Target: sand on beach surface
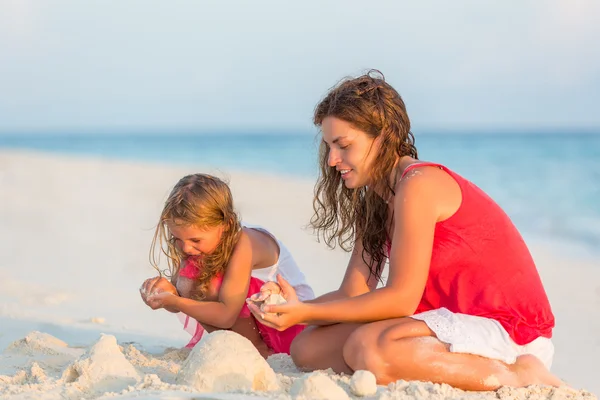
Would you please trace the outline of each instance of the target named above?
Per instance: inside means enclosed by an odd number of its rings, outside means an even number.
[[[327,371],[300,373],[287,355],[273,355],[266,361],[256,358],[255,351],[245,339],[227,331],[206,336],[192,352],[183,348],[189,337],[174,314],[148,309],[140,299],[138,289],[143,280],[155,274],[148,261],[149,245],[160,209],[172,185],[186,173],[209,172],[229,179],[242,220],[269,228],[291,251],[318,295],[338,287],[349,255],[328,249],[305,228],[312,214],[312,182],[291,177],[247,172],[225,172],[192,166],[172,166],[0,150],[0,398],[31,399],[76,399],[85,398],[138,399],[344,399],[465,399],[593,399],[600,390],[600,263],[552,255],[543,247],[532,249],[558,321],[553,340],[557,350],[552,371],[573,387],[557,389],[539,386],[517,389],[504,387],[494,392],[468,392],[433,383],[399,381],[386,386],[371,387],[368,374],[347,377]],[[237,365],[222,344],[226,341],[239,356]]]

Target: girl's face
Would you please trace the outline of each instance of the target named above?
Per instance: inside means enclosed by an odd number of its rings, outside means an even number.
[[[362,131],[355,128],[349,123],[343,120],[331,116],[323,119],[321,126],[323,140],[327,145],[329,149],[328,166],[335,167],[337,172],[340,173],[346,187],[349,188],[357,188],[365,186],[370,183],[370,171],[379,149],[378,141]]]
[[[210,228],[201,228],[191,225],[180,225],[176,223],[178,221],[168,221],[167,226],[172,235],[175,240],[175,246],[187,256],[198,256],[212,253],[217,247],[221,239],[223,232],[223,225]]]

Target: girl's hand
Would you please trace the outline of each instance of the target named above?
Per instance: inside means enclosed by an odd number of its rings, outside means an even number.
[[[140,287],[140,293],[142,298],[145,303],[147,298],[147,297],[153,294],[164,292],[169,292],[175,295],[178,295],[177,289],[166,278],[162,277],[154,277],[146,280]]]
[[[168,291],[163,291],[161,292],[155,292],[147,296],[146,301],[147,305],[154,310],[158,309],[163,308],[171,312],[177,312],[179,311],[176,306],[176,303],[179,296]]]
[[[160,308],[164,308],[168,311],[173,312],[178,312],[178,310],[163,304],[162,297],[156,298],[151,302],[149,298],[154,295],[165,293],[176,296],[178,296],[177,289],[168,280],[163,277],[154,277],[146,280],[140,287],[140,294],[144,303],[154,310]]]
[[[254,302],[262,302],[266,300],[269,295],[273,294],[277,294],[281,293],[281,287],[275,282],[269,281],[262,285],[260,292],[252,295],[249,299]]]
[[[301,324],[307,320],[306,304],[298,300],[296,293],[293,287],[278,274],[277,278],[281,291],[281,295],[286,299],[287,303],[280,305],[263,305],[263,312],[256,303],[250,299],[248,301],[248,307],[258,322],[278,330],[282,331],[294,325]]]

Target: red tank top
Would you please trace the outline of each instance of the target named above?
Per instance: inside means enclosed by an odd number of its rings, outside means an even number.
[[[550,338],[555,321],[547,296],[531,255],[522,237],[508,216],[491,198],[475,185],[442,165],[431,163],[410,164],[405,170],[403,176],[413,168],[423,166],[437,166],[453,177],[460,187],[463,201],[456,213],[446,220],[436,224],[429,275],[424,292],[416,313],[444,307],[453,312],[490,318],[499,322],[517,344],[524,345],[541,336]]]

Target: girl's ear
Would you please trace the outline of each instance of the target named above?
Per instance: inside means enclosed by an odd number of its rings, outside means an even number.
[[[223,224],[222,229],[222,233],[228,232],[229,230],[229,224]]]
[[[231,221],[232,220],[228,219],[221,224],[222,234],[229,231],[231,223]]]
[[[231,215],[224,224],[224,232],[231,230],[235,223],[235,216]]]

